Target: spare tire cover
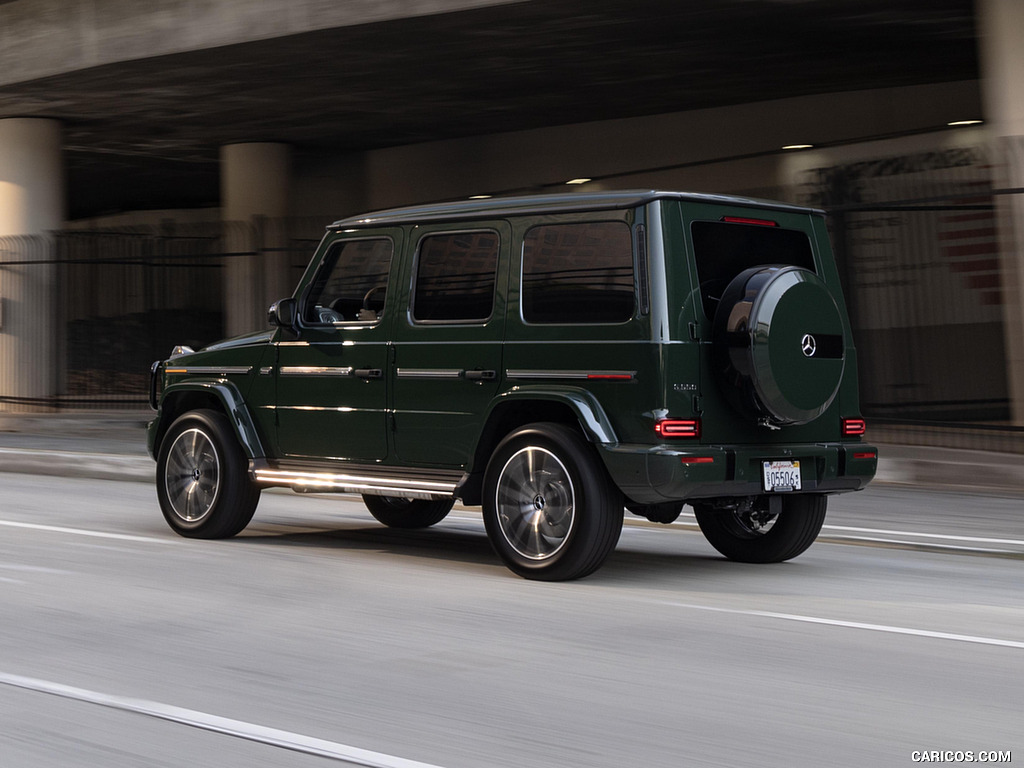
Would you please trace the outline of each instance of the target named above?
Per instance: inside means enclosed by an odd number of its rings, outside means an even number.
[[[830,291],[823,281],[810,271],[795,266],[762,266],[746,270],[734,278],[724,292],[715,315],[713,335],[715,373],[726,399],[743,415],[773,426],[797,425],[813,421],[829,407],[838,392],[845,365],[846,342],[842,315]]]

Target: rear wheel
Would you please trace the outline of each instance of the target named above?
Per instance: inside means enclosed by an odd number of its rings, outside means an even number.
[[[412,499],[386,496],[362,495],[363,502],[373,517],[386,526],[396,528],[413,529],[429,527],[439,522],[447,516],[454,504],[454,499],[430,500]]]
[[[526,578],[553,581],[581,578],[596,570],[616,547],[623,520],[623,496],[611,481],[592,448],[582,436],[564,425],[553,423],[538,423],[513,431],[501,442],[490,459],[484,481],[483,515],[490,541],[497,553],[512,571]]]
[[[693,505],[696,518],[702,532],[710,544],[723,555],[732,560],[751,563],[764,563],[779,562],[794,558],[803,552],[813,543],[820,531],[826,514],[827,500],[824,495],[797,495],[777,498],[778,511],[769,502],[768,497],[756,497],[740,500],[734,505],[726,507],[697,503]]]
[[[185,413],[172,424],[161,444],[157,459],[157,494],[164,517],[173,530],[185,537],[213,539],[234,536],[249,524],[259,500],[260,488],[249,478],[246,458],[226,417],[218,411],[202,409]]]

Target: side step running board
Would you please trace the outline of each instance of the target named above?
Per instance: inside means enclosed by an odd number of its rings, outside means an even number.
[[[465,473],[458,471],[405,470],[401,468],[358,465],[347,466],[343,468],[312,463],[282,462],[271,463],[263,459],[250,461],[250,475],[259,485],[268,486],[288,487],[297,492],[329,492],[352,493],[432,500],[452,498],[465,477]]]

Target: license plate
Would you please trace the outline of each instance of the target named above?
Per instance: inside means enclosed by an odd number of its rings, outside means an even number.
[[[763,461],[763,487],[766,492],[787,492],[801,490],[800,461]]]

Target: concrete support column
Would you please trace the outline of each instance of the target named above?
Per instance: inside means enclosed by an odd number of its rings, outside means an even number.
[[[1024,78],[1024,4],[1019,0],[979,0],[977,4],[983,100],[996,173],[995,183],[998,188],[1022,191],[998,196],[1001,255],[1008,378],[1013,422],[1024,426],[1024,91],[1019,87]]]
[[[283,222],[290,212],[289,207],[292,170],[290,146],[277,143],[245,143],[222,146],[220,154],[222,217],[229,252],[254,254],[229,257],[226,267],[226,329],[229,336],[266,328],[266,311],[271,302],[293,293],[288,254],[278,251],[287,245],[287,232]]]
[[[49,262],[55,254],[50,233],[63,225],[65,214],[64,176],[61,155],[61,132],[59,123],[49,119],[12,118],[0,120],[0,399],[0,410],[45,410],[47,398],[57,394],[59,338],[63,331],[54,320],[55,267]]]

